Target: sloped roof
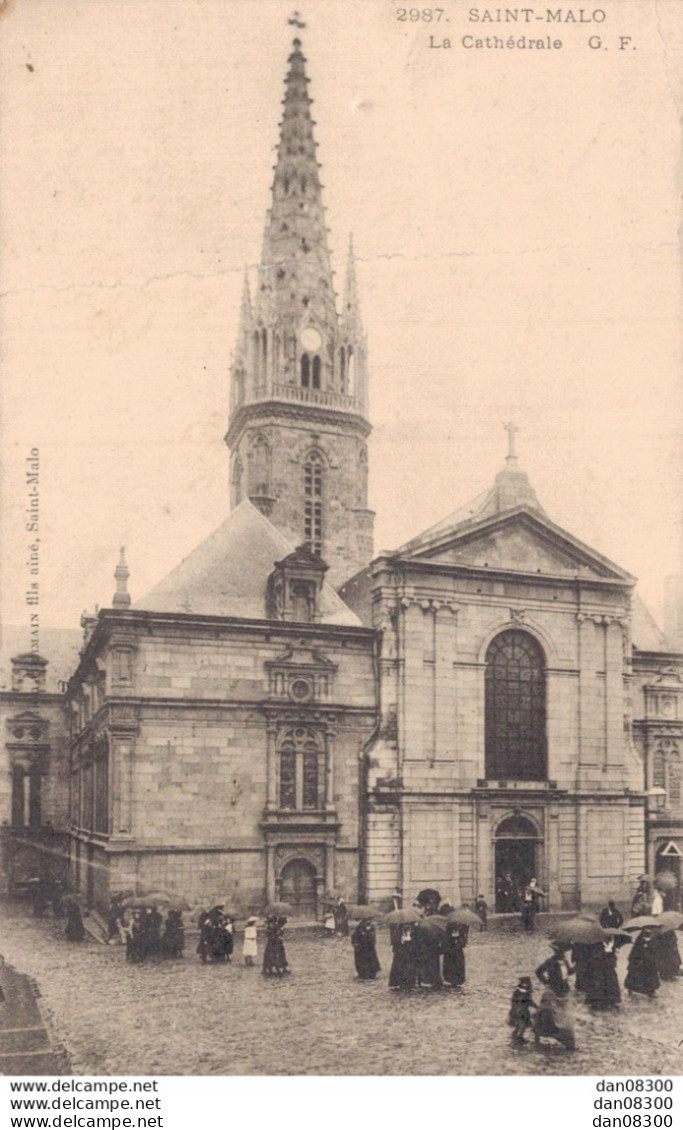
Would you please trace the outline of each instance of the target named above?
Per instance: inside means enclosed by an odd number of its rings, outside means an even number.
[[[632,644],[641,651],[661,651],[665,652],[674,650],[647,607],[639,596],[634,595],[632,606]]]
[[[295,548],[249,500],[245,499],[229,515],[226,520],[145,596],[133,604],[134,609],[170,613],[191,613],[264,620],[266,616],[266,584],[276,562],[295,552]],[[360,627],[360,621],[328,583],[323,582],[321,601],[321,622],[326,623]]]
[[[60,689],[59,683],[68,681],[78,665],[81,648],[83,644],[83,633],[81,629],[41,628],[39,642],[41,655],[48,663],[46,670],[46,692],[57,693]],[[3,624],[0,628],[0,690],[10,690],[12,679],[11,659],[30,652],[30,640],[28,627],[17,625]]]

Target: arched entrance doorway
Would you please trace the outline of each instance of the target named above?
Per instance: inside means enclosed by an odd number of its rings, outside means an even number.
[[[540,850],[541,838],[535,825],[529,819],[519,815],[514,815],[505,819],[498,825],[495,835],[495,878],[496,912],[503,913],[518,911],[521,907],[521,892],[533,876],[537,877],[540,869]]]
[[[280,889],[281,899],[291,905],[297,918],[316,919],[317,906],[316,893],[316,869],[306,858],[295,858],[286,863],[281,872]]]

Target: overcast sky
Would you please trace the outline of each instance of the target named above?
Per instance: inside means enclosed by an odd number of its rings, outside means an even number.
[[[362,310],[369,341],[372,423],[370,488],[378,551],[404,542],[489,486],[505,455],[505,421],[517,422],[520,459],[552,519],[639,577],[641,594],[659,613],[665,576],[681,566],[681,295],[677,233],[679,218],[680,5],[674,0],[605,0],[602,26],[472,26],[465,3],[445,5],[449,26],[396,20],[397,5],[380,0],[311,0],[301,9],[331,245],[340,290],[349,232],[354,232]],[[286,25],[291,5],[268,0],[7,0],[0,18],[0,213],[3,410],[3,618],[13,623],[28,622],[25,458],[40,448],[41,623],[76,628],[82,609],[110,605],[119,545],[126,545],[133,598],[140,597],[220,522],[228,510],[227,408],[229,359],[236,337],[243,269],[258,263],[292,29]],[[465,50],[464,34],[562,38],[561,50]],[[452,39],[453,49],[429,49],[429,36]],[[636,50],[618,51],[618,35],[630,35]],[[601,34],[602,49],[590,50],[588,37]]]

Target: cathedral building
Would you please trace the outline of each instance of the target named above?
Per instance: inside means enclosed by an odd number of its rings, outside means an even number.
[[[289,901],[302,918],[318,916],[329,889],[381,904],[398,885],[407,895],[434,886],[457,902],[483,896],[500,910],[500,881],[508,875],[519,885],[536,876],[553,910],[627,898],[644,868],[679,870],[683,847],[683,654],[665,639],[635,595],[635,578],[552,522],[518,461],[512,424],[506,461],[488,492],[396,550],[373,558],[373,513],[368,508],[368,373],[352,246],[340,311],[335,298],[304,54],[295,39],[289,61],[270,207],[255,286],[245,277],[238,338],[230,371],[230,511],[223,523],[145,596],[132,601],[123,551],[111,607],[83,620],[84,634],[60,683],[47,685],[45,672],[65,668],[19,647],[11,652],[12,680],[0,693],[4,767],[0,782],[4,882],[10,889],[63,865],[90,905],[105,908],[111,890],[171,888],[195,903],[220,896],[238,913],[259,909],[275,897]]]

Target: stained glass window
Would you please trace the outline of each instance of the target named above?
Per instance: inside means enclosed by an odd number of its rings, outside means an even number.
[[[485,750],[487,779],[532,780],[544,779],[546,775],[546,720],[544,656],[538,643],[527,633],[509,629],[497,636],[489,646],[486,657],[486,696],[485,715],[486,737]]]

